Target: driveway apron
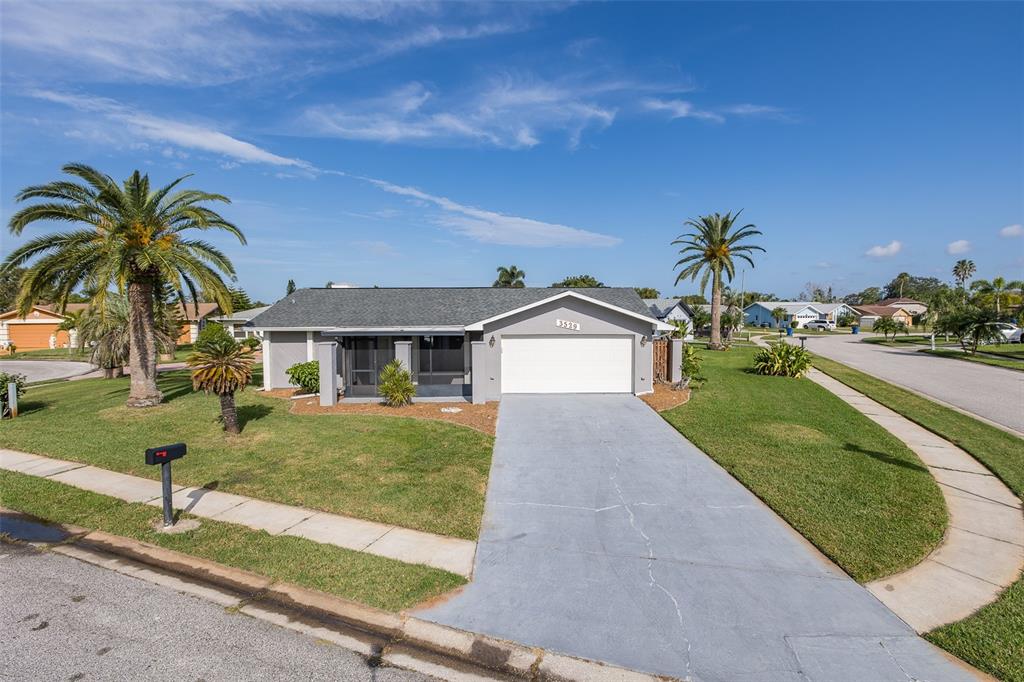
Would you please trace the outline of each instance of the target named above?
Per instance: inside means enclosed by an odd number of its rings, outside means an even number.
[[[648,672],[698,680],[886,681],[975,679],[974,673],[927,643],[640,400],[628,395],[505,395],[502,400],[482,533],[478,547],[473,582],[447,601],[430,606],[418,615],[441,623]]]

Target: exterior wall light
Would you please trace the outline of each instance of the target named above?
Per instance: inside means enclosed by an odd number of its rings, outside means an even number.
[[[493,348],[495,345],[496,341],[494,336],[492,335],[489,340],[488,343],[489,347]]]
[[[645,347],[648,341],[648,339],[647,335],[643,335],[641,338],[640,343],[641,347]]]

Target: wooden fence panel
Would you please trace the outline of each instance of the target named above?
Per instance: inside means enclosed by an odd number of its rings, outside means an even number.
[[[652,341],[653,349],[654,381],[667,382],[670,380],[670,343],[668,339],[657,339]]]

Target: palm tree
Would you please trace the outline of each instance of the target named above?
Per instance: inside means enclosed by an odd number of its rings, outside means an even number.
[[[953,275],[958,287],[962,288],[966,288],[966,282],[972,278],[976,271],[976,267],[972,260],[966,259],[962,259],[957,261],[952,270]]]
[[[193,388],[218,395],[220,401],[221,413],[225,431],[232,434],[240,434],[240,429],[234,397],[235,392],[243,390],[252,378],[253,357],[251,351],[225,333],[215,335],[197,346],[194,352],[190,354],[185,363],[191,368]]]
[[[899,298],[903,298],[904,286],[910,281],[911,277],[908,272],[901,272],[895,278],[894,282],[899,288]]]
[[[296,285],[294,279],[288,279],[286,286],[286,296],[290,295],[296,291]]]
[[[991,280],[978,280],[972,283],[970,288],[985,296],[990,296],[994,298],[996,315],[998,319],[1001,314],[1001,301],[1004,296],[1011,293],[1016,290],[1024,288],[1024,282],[1018,281],[1007,281],[1002,277],[996,277]]]
[[[734,230],[734,225],[741,212],[734,215],[728,212],[723,215],[716,213],[686,221],[685,225],[693,228],[694,232],[682,235],[671,243],[684,245],[678,253],[683,257],[676,263],[675,268],[683,266],[676,280],[676,284],[685,277],[695,280],[701,274],[701,294],[705,292],[708,279],[712,279],[711,339],[708,348],[716,350],[721,348],[721,306],[723,274],[730,282],[735,275],[734,258],[740,258],[754,268],[750,254],[755,251],[764,251],[763,247],[741,243],[747,238],[761,234],[752,223]]]
[[[130,361],[131,331],[131,317],[128,299],[120,294],[113,293],[104,297],[102,305],[93,305],[82,314],[78,329],[79,343],[83,345],[87,343],[91,345],[90,362],[104,369],[105,378],[123,377],[123,368]],[[180,326],[173,310],[165,306],[160,306],[155,311],[154,333],[155,347],[158,352],[169,353],[174,350]]]
[[[694,334],[698,335],[702,330],[710,325],[712,320],[711,314],[702,307],[695,307],[692,319]]]
[[[771,315],[775,320],[777,324],[777,327],[782,328],[782,323],[788,315],[788,313],[786,309],[780,306],[775,308],[771,311]]]
[[[57,293],[59,307],[64,307],[71,292],[82,284],[98,292],[95,300],[100,307],[110,288],[126,294],[129,308],[131,385],[127,404],[133,408],[157,405],[163,400],[156,383],[156,347],[154,305],[160,305],[154,292],[168,286],[181,302],[198,299],[196,291],[205,291],[228,315],[232,310],[229,292],[221,274],[235,280],[235,271],[228,257],[208,242],[185,237],[185,231],[219,229],[230,233],[246,244],[240,229],[203,204],[230,201],[223,195],[174,187],[190,176],[181,177],[161,188],[152,191],[148,176],[136,171],[121,184],[85,164],[67,164],[62,170],[84,182],[60,180],[24,189],[16,195],[16,200],[42,199],[46,201],[23,208],[11,217],[8,229],[17,236],[33,222],[52,220],[83,225],[87,228],[49,234],[30,241],[11,253],[0,267],[0,274],[35,260],[23,276],[16,306],[26,314],[41,291],[51,288]]]
[[[498,276],[491,287],[500,288],[525,288],[525,283],[524,281],[526,273],[513,264],[507,267],[500,265],[497,269]]]

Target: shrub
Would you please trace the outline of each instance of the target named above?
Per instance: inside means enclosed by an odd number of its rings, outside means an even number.
[[[798,378],[807,372],[811,365],[811,355],[805,349],[782,342],[778,342],[757,351],[754,358],[754,369],[757,374]]]
[[[310,362],[299,363],[289,367],[286,371],[291,384],[298,386],[308,393],[318,393],[320,388],[319,373],[319,361],[308,361]]]
[[[253,351],[261,347],[261,340],[256,337],[246,337],[240,341],[240,344]]]
[[[221,324],[213,322],[208,322],[199,333],[194,345],[197,347],[214,340],[221,340],[225,338],[233,340],[233,338]]]
[[[415,393],[415,386],[412,381],[410,373],[405,369],[400,361],[392,360],[383,367],[378,378],[378,389],[381,394],[386,405],[394,407],[400,407],[411,403]]]
[[[701,373],[701,366],[703,359],[698,353],[694,346],[690,344],[682,344],[681,370],[682,378],[680,387],[684,388],[692,386],[696,388],[703,384],[705,380]]]
[[[840,315],[837,321],[837,326],[842,327],[849,327],[853,325],[855,318],[850,313],[844,313]]]
[[[16,384],[16,394],[19,401],[25,391],[25,386],[27,377],[22,374],[0,372],[0,417],[7,417],[10,413],[10,407],[8,401],[8,384],[12,382]]]

